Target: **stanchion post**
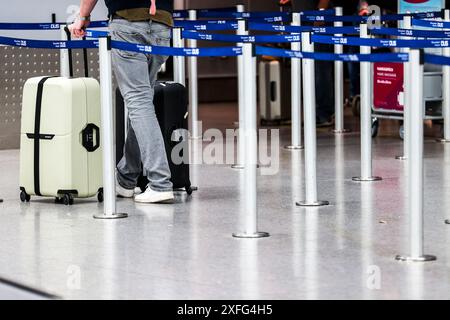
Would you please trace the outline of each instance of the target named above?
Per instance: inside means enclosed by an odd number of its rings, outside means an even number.
[[[302,110],[301,105],[302,101],[301,64],[301,59],[297,58],[291,58],[291,81],[292,85],[291,104],[292,113],[291,136],[291,145],[285,147],[288,150],[299,150],[304,149],[302,142],[302,122],[301,112]],[[301,13],[292,13],[292,26],[301,26]],[[296,51],[301,51],[301,41],[297,42],[291,42],[291,50]]]
[[[443,105],[442,109],[444,121],[444,134],[443,138],[438,140],[438,142],[445,143],[450,143],[450,66],[445,65],[443,68]],[[444,10],[444,19],[446,22],[450,22],[450,10],[446,9],[448,10]],[[443,48],[443,55],[450,58],[450,47]]]
[[[258,231],[258,223],[257,218],[258,214],[257,201],[257,162],[258,158],[257,105],[256,72],[256,58],[254,45],[246,42],[243,46],[244,68],[245,110],[245,132],[244,130],[245,142],[244,179],[245,205],[245,211],[240,214],[240,229],[238,233],[234,233],[232,237],[239,238],[258,238],[269,237],[268,233]]]
[[[190,108],[191,130],[191,139],[200,139],[202,135],[199,131],[198,122],[198,62],[198,58],[194,56],[188,57],[189,83],[189,102]],[[193,21],[197,20],[197,10],[189,10],[189,20]],[[189,48],[197,48],[197,40],[193,40],[189,40]]]
[[[175,56],[173,57],[174,67],[174,82],[181,84],[186,87],[186,80],[185,61],[185,57],[183,56]],[[174,28],[172,32],[173,33],[172,38],[173,36],[173,47],[176,48],[184,48],[184,41],[182,37],[182,29],[180,28]]]
[[[70,65],[69,50],[67,49],[60,49],[60,76],[69,78],[70,76]],[[67,25],[61,25],[60,28],[61,40],[63,41],[67,41],[67,35],[65,30],[66,26]]]
[[[316,121],[316,110],[315,65],[315,61],[312,59],[303,59],[303,85],[304,107],[305,152],[305,178],[306,200],[297,203],[298,206],[311,207],[325,206],[330,203],[326,201],[318,201],[317,190],[317,144]],[[302,35],[302,48],[303,52],[314,52],[314,45],[311,41],[311,32],[304,32]]]
[[[410,216],[410,256],[397,256],[395,260],[414,262],[423,262],[436,260],[436,256],[424,255],[424,217],[423,213],[424,207],[424,170],[423,166],[424,162],[423,156],[424,144],[424,98],[423,91],[424,63],[424,50],[410,49],[410,82],[411,86],[410,95],[411,106],[410,119],[410,127],[411,133],[409,162],[408,160],[409,183],[408,193]]]
[[[353,177],[353,181],[360,182],[369,182],[382,180],[381,177],[372,176],[372,109],[371,111],[372,103],[372,81],[371,62],[360,62],[361,70],[360,74],[361,82],[361,114],[360,118],[361,124],[361,177]],[[361,30],[360,35],[361,38],[369,38],[368,31],[368,27],[366,23],[360,25]],[[361,46],[360,50],[361,54],[371,54],[371,47]]]
[[[103,214],[96,214],[93,218],[100,219],[116,219],[129,217],[124,213],[117,213],[116,208],[115,168],[116,160],[115,162],[114,133],[113,106],[112,74],[111,53],[111,38],[108,36],[99,39],[99,58],[100,74],[101,96],[101,118],[102,124],[101,137],[103,152],[103,182],[104,204],[104,210]]]
[[[350,131],[344,128],[344,65],[343,61],[334,61],[335,75],[335,129],[332,131],[337,134],[346,133]],[[343,45],[334,45],[334,54],[343,54],[344,50]],[[336,16],[343,16],[343,7],[335,7]],[[333,23],[335,27],[343,27],[343,22],[337,21]],[[335,36],[343,36],[342,34],[338,34]]]
[[[411,105],[410,98],[410,82],[409,84],[410,77],[409,72],[410,74],[410,66],[409,62],[404,62],[404,94],[403,127],[404,131],[403,146],[403,155],[395,157],[398,160],[407,160],[409,155],[409,148],[410,130],[409,125],[410,121],[409,121]],[[403,20],[403,28],[408,29],[412,29],[412,16],[405,16]],[[402,51],[409,54],[409,48],[404,48]],[[410,37],[405,37],[405,40],[410,39]]]
[[[244,59],[242,55],[237,57],[238,83],[238,105],[239,117],[238,124],[239,122],[238,137],[238,148],[237,163],[231,167],[234,169],[244,169],[245,147],[245,141],[244,137],[245,127],[245,100],[244,77]],[[243,18],[238,21],[238,26],[237,35],[248,35],[247,27],[247,23]],[[236,5],[237,12],[245,12],[245,5]],[[242,47],[243,43],[238,43],[237,46]]]

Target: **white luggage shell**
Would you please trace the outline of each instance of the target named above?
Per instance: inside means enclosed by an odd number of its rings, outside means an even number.
[[[99,84],[96,79],[86,78],[39,77],[30,79],[24,84],[22,111],[20,160],[20,185],[22,192],[21,197],[22,201],[30,201],[30,195],[34,195],[60,198],[69,197],[73,203],[73,198],[87,198],[99,194],[99,201],[102,201],[102,151],[100,145],[100,127],[101,117]]]
[[[259,92],[260,114],[261,120],[263,125],[275,122],[281,122],[291,120],[291,114],[290,99],[291,95],[290,76],[291,78],[290,69],[284,63],[280,63],[280,61],[261,61],[259,65]]]

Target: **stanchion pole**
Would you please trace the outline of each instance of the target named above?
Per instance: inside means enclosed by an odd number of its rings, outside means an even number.
[[[70,63],[69,50],[67,49],[60,49],[60,76],[69,78],[70,76]],[[65,30],[66,26],[67,25],[61,25],[60,28],[61,40],[63,41],[67,41],[67,34]]]
[[[438,142],[445,143],[450,143],[450,66],[445,65],[443,68],[443,107],[442,109],[444,121],[444,134],[443,138],[438,140]],[[444,10],[444,19],[446,22],[450,22],[450,10]],[[450,48],[447,47],[443,49],[443,55],[450,58]]]
[[[297,206],[312,207],[324,206],[330,203],[326,201],[318,201],[317,193],[317,144],[316,121],[316,109],[315,74],[315,61],[312,59],[303,59],[303,85],[304,107],[304,119],[305,141],[305,181],[306,197],[305,201],[299,202],[298,201]],[[303,52],[314,52],[314,45],[311,41],[311,32],[304,32],[302,35],[302,48]]]
[[[199,131],[198,122],[199,118],[198,117],[198,61],[197,57],[193,56],[188,58],[189,82],[189,102],[190,108],[191,130],[191,139],[200,139],[202,135]],[[189,20],[193,21],[197,20],[197,10],[189,10]],[[189,48],[197,48],[197,40],[189,40]]]
[[[423,213],[424,207],[424,161],[423,157],[424,143],[424,98],[423,94],[424,60],[424,50],[410,49],[410,82],[411,86],[410,95],[411,106],[410,119],[410,127],[411,133],[409,162],[408,160],[409,183],[408,193],[410,216],[410,256],[397,256],[395,260],[414,262],[423,262],[436,260],[436,256],[424,255],[424,217]]]
[[[256,57],[254,51],[254,45],[246,42],[243,46],[244,68],[245,109],[245,147],[246,145],[244,164],[245,211],[240,214],[240,229],[238,233],[234,233],[232,237],[239,238],[258,238],[269,237],[269,234],[265,232],[258,232],[258,224],[257,217],[258,213],[257,202],[257,162],[258,158],[257,119],[257,104],[256,73]]]
[[[116,219],[129,217],[124,213],[116,213],[116,206],[115,171],[115,164],[114,131],[113,108],[112,72],[111,55],[111,37],[104,37],[99,39],[99,58],[100,74],[101,96],[101,120],[102,122],[101,137],[103,152],[103,182],[104,204],[104,210],[103,214],[96,214],[93,218],[100,219]]]
[[[237,57],[238,83],[238,105],[239,117],[238,124],[239,122],[238,137],[238,148],[237,163],[231,167],[234,169],[243,169],[244,160],[245,156],[245,141],[244,137],[245,127],[245,103],[244,76],[243,78],[244,70],[244,59],[242,55]],[[238,26],[237,35],[248,35],[246,21],[241,18],[238,22]],[[244,5],[237,5],[237,12],[244,12],[245,10]],[[242,43],[238,43],[237,46],[242,47]]]
[[[185,61],[185,57],[183,56],[175,56],[173,57],[174,67],[174,82],[181,84],[186,87]],[[172,32],[173,34],[173,47],[176,48],[184,48],[184,41],[182,38],[182,29],[180,28],[174,28]]]
[[[341,134],[349,132],[349,130],[344,128],[344,65],[343,61],[334,61],[335,75],[335,129],[332,131],[337,134]],[[343,45],[335,45],[334,50],[335,54],[343,54],[344,50]],[[343,16],[343,7],[335,7],[336,16]],[[343,22],[337,21],[333,23],[335,27],[343,27]],[[342,34],[338,34],[335,36],[343,36]]]
[[[301,59],[297,58],[291,58],[291,80],[292,84],[291,105],[292,112],[291,137],[291,145],[286,147],[287,150],[299,150],[304,149],[302,142],[302,119],[301,115],[302,107],[301,109],[302,98],[301,69]],[[301,26],[301,13],[292,13],[292,26]],[[297,42],[293,42],[291,45],[291,50],[296,51],[301,51],[301,41]]]
[[[410,130],[409,126],[410,120],[409,121],[411,105],[410,98],[410,86],[411,86],[409,82],[410,78],[410,66],[409,62],[404,62],[404,94],[403,127],[404,131],[403,146],[403,155],[395,157],[398,160],[407,160],[409,155],[409,148]],[[412,29],[412,16],[405,16],[403,20],[403,28],[408,29]],[[401,51],[409,54],[409,48],[406,48]],[[410,37],[405,37],[405,40],[410,39]]]
[[[360,76],[361,80],[361,114],[360,118],[361,124],[361,177],[353,177],[353,181],[361,182],[379,181],[383,179],[372,175],[372,109],[371,111],[372,103],[372,81],[371,62],[361,62],[361,72]],[[369,38],[368,31],[368,27],[366,23],[360,25],[361,30],[360,33],[360,38]],[[361,54],[371,54],[371,47],[361,46],[360,50]]]

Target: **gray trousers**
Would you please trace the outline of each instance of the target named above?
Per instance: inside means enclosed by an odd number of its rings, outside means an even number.
[[[149,186],[152,190],[161,192],[174,190],[170,180],[171,176],[163,138],[159,124],[156,117],[155,108],[153,103],[154,89],[158,73],[163,63],[167,60],[166,56],[151,55],[117,50],[112,50],[112,57],[113,69],[128,112],[128,128],[123,157],[117,167],[118,184],[127,189],[135,189],[138,179],[142,171],[149,181]],[[171,32],[169,27],[152,21],[140,22],[131,22],[121,19],[114,19],[110,24],[110,33],[113,40],[156,46],[170,46]]]

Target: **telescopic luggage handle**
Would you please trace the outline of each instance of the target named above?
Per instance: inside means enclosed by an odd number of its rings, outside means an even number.
[[[83,47],[83,51],[84,69],[84,75],[86,78],[89,77],[88,54],[87,49]],[[69,67],[70,77],[74,77],[73,58],[73,51],[72,49],[68,49],[69,63]],[[64,29],[65,32],[67,37],[67,40],[70,41],[72,40],[71,33],[67,25]],[[83,37],[83,40],[86,40],[86,37]]]

